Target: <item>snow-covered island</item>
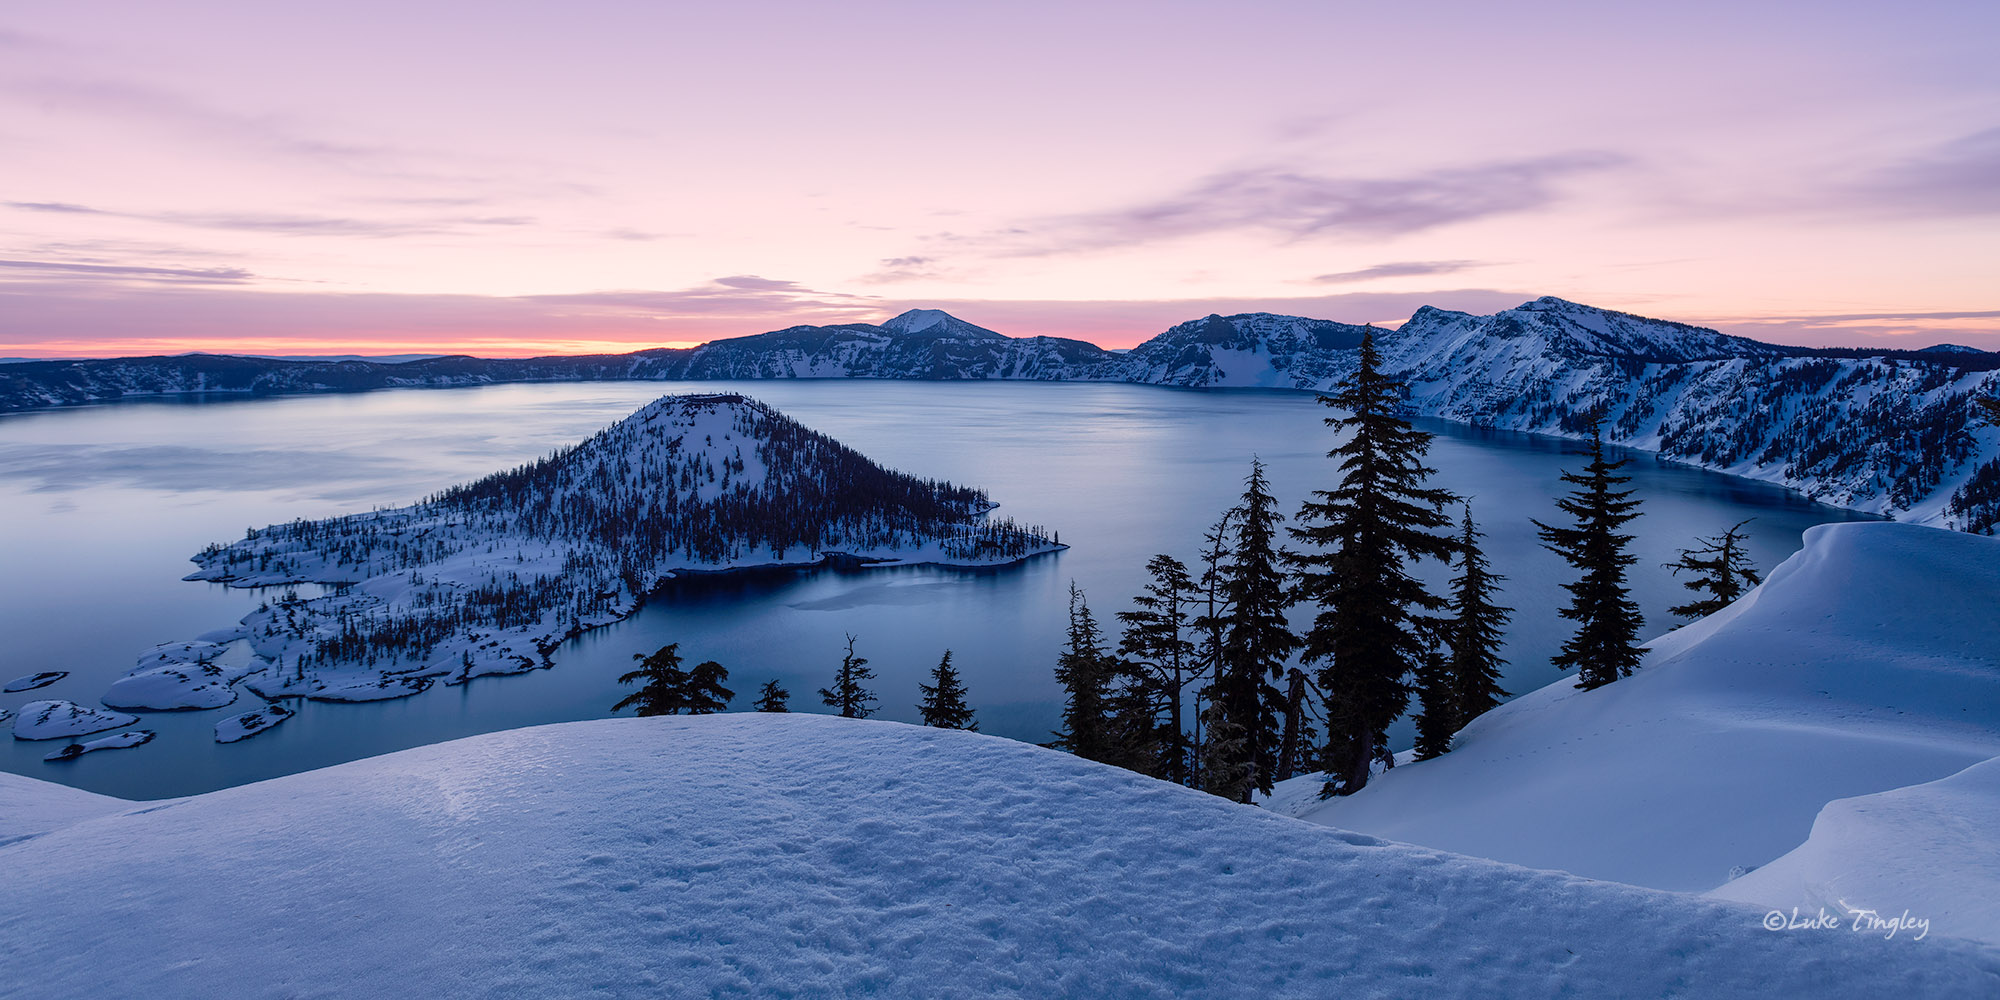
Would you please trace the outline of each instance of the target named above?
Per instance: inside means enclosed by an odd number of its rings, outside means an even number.
[[[241,632],[265,664],[245,680],[261,696],[363,701],[407,696],[433,684],[535,669],[562,640],[627,617],[657,585],[677,573],[777,566],[802,567],[839,559],[865,564],[1001,565],[1059,549],[1043,530],[988,516],[994,505],[981,490],[897,473],[749,398],[720,394],[663,397],[581,444],[525,466],[449,489],[412,506],[251,530],[243,540],[201,551],[190,578],[246,587],[323,584],[319,596],[288,590],[243,619]],[[155,708],[227,705],[229,674],[200,659],[209,649],[159,649],[106,698]]]

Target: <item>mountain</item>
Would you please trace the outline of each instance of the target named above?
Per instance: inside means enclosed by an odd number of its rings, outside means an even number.
[[[800,326],[763,334],[712,342],[691,350],[670,377],[692,379],[837,378],[892,378],[941,380],[1113,378],[1116,356],[1084,341],[1048,337],[1008,338],[936,310],[912,310],[878,325]]]
[[[1654,640],[1637,673],[1586,692],[1566,677],[1483,714],[1460,731],[1451,752],[1431,760],[1397,765],[1351,798],[1318,801],[1318,775],[1286,784],[1273,802],[1311,821],[1400,841],[1654,888],[1717,892],[1772,907],[1834,905],[1833,895],[1852,907],[1932,917],[1934,933],[2000,942],[2000,826],[1976,822],[1991,813],[2000,747],[2000,647],[1995,646],[1993,609],[2000,604],[2000,540],[1890,523],[1852,522],[1811,527],[1800,550],[1731,607]],[[1956,820],[1925,828],[1922,810],[1944,799],[1975,803]],[[1765,876],[1759,870],[1804,844],[1804,852]],[[1862,841],[1879,849],[1864,859],[1850,848]],[[1987,859],[1963,866],[1951,860],[1962,855]]]
[[[1767,907],[1660,892],[1443,853],[1311,825],[1033,745],[963,732],[813,714],[739,714],[578,722],[493,733],[166,802],[123,802],[0,773],[0,860],[8,874],[0,905],[2,992],[46,997],[767,996],[822,997],[1764,997],[1801,995],[1861,997],[1990,997],[2000,990],[2000,955],[1935,933],[1918,943],[1874,933],[1764,930]]]
[[[1587,435],[1592,414],[1602,414],[1607,439],[1679,462],[1778,483],[1830,504],[1982,533],[2000,524],[2000,429],[1978,423],[1970,398],[2000,394],[2000,353],[1791,348],[1546,297],[1485,317],[1424,306],[1399,328],[1375,331],[1386,361],[1409,381],[1412,412],[1470,424],[1573,437]],[[802,326],[683,349],[642,351],[627,355],[512,359],[436,358],[399,363],[299,362],[205,356],[0,365],[0,412],[164,393],[280,393],[526,381],[645,379],[888,378],[943,380],[1111,381],[1196,387],[1259,387],[1325,391],[1352,369],[1363,326],[1263,313],[1207,317],[1177,325],[1127,352],[1107,351],[1083,341],[1051,337],[1009,338],[935,310],[913,310],[879,324]]]
[[[414,506],[258,528],[233,543],[213,545],[193,557],[199,568],[187,578],[246,588],[318,583],[330,589],[317,598],[287,592],[248,615],[235,634],[160,647],[106,698],[149,707],[206,707],[222,668],[200,669],[217,639],[245,638],[270,666],[251,673],[246,686],[263,696],[372,701],[414,694],[441,677],[453,683],[544,666],[546,652],[565,638],[626,617],[662,579],[681,572],[757,566],[805,566],[832,559],[863,563],[997,565],[1060,549],[1039,530],[985,517],[993,505],[982,490],[896,473],[755,401],[736,395],[665,396],[582,443],[529,465],[446,490]]]

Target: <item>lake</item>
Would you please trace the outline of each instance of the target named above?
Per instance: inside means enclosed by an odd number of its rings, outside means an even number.
[[[744,573],[673,584],[626,622],[581,636],[553,653],[554,669],[434,689],[403,701],[355,705],[304,702],[297,717],[242,744],[214,744],[213,722],[254,705],[254,695],[218,711],[146,714],[139,726],[159,732],[153,744],[52,764],[41,759],[66,741],[0,741],[0,768],[132,799],[185,795],[488,731],[607,716],[634,655],[677,641],[690,662],[713,658],[729,669],[738,708],[747,709],[761,683],[774,677],[791,691],[794,710],[822,711],[816,691],[830,682],[849,633],[877,674],[878,718],[915,722],[919,682],[948,647],[965,677],[983,732],[1041,742],[1057,722],[1061,695],[1053,677],[1073,579],[1107,627],[1143,585],[1145,560],[1164,551],[1193,564],[1203,531],[1239,495],[1253,454],[1262,458],[1285,511],[1335,479],[1326,409],[1309,393],[1092,384],[814,380],[749,382],[540,384],[252,399],[152,400],[0,417],[0,681],[49,669],[71,675],[41,691],[0,695],[0,708],[53,697],[93,704],[145,647],[229,626],[260,602],[259,593],[181,581],[199,548],[269,523],[395,506],[576,442],[664,393],[734,391],[758,398],[891,468],[985,487],[1007,515],[1058,530],[1069,550],[999,570],[961,571],[929,567]],[[1557,678],[1547,659],[1569,632],[1555,614],[1569,570],[1537,544],[1529,517],[1552,518],[1561,472],[1581,466],[1581,443],[1421,421],[1433,433],[1434,484],[1470,497],[1514,613],[1506,688],[1518,695]],[[1749,517],[1753,559],[1766,571],[1797,549],[1807,526],[1865,516],[1817,504],[1780,488],[1630,454],[1645,517],[1636,522],[1634,589],[1651,637],[1677,624],[1664,610],[1688,595],[1661,565],[1686,545]],[[1420,574],[1441,586],[1449,571],[1432,565]],[[1391,737],[1407,746],[1407,721]]]

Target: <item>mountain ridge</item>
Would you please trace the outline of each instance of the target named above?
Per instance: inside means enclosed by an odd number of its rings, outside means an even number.
[[[1400,327],[1374,330],[1386,362],[1409,383],[1412,413],[1480,426],[1573,437],[1587,436],[1593,414],[1604,417],[1606,439],[1675,461],[1776,483],[1833,505],[1986,533],[2000,523],[2000,429],[1979,424],[1969,399],[2000,393],[2000,353],[1789,347],[1544,296],[1484,317],[1425,305]],[[1126,382],[1199,388],[1246,387],[1326,391],[1351,369],[1364,326],[1264,312],[1208,316],[1180,323],[1124,353],[1066,337],[1008,337],[936,309],[915,309],[876,324],[803,325],[686,348],[655,348],[625,354],[493,359],[452,356],[404,362],[286,362],[221,355],[21,363],[0,367],[0,413],[134,397],[188,393],[269,394],[544,381],[862,378]]]

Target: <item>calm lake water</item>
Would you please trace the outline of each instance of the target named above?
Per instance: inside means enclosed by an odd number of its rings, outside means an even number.
[[[184,795],[488,731],[608,715],[633,654],[678,641],[685,656],[724,663],[743,710],[767,678],[791,689],[794,710],[822,711],[815,691],[829,682],[849,632],[878,675],[879,718],[915,722],[919,681],[948,647],[965,675],[983,732],[1041,742],[1056,722],[1061,696],[1052,676],[1073,579],[1106,623],[1141,588],[1146,559],[1165,551],[1193,564],[1202,532],[1239,493],[1253,453],[1262,458],[1286,511],[1334,479],[1325,409],[1308,393],[1081,384],[831,381],[551,384],[200,402],[151,401],[0,417],[0,681],[48,669],[71,672],[51,688],[0,696],[0,708],[51,697],[93,704],[145,647],[229,626],[259,602],[258,593],[183,581],[193,552],[256,525],[399,505],[577,441],[666,392],[739,391],[763,400],[892,468],[984,486],[1007,514],[1056,529],[1072,549],[1013,567],[976,572],[926,568],[740,574],[675,585],[632,618],[562,646],[550,670],[435,689],[407,700],[363,705],[303,703],[296,718],[243,744],[214,744],[213,722],[254,705],[254,695],[218,711],[146,714],[139,725],[159,732],[153,744],[52,765],[40,759],[63,742],[0,740],[0,768],[133,799]],[[1529,517],[1551,518],[1562,470],[1582,465],[1577,443],[1431,422],[1436,484],[1471,497],[1514,615],[1507,689],[1521,694],[1558,677],[1547,661],[1567,632],[1554,613],[1568,569],[1537,545]],[[1751,552],[1766,571],[1798,548],[1805,527],[1863,516],[1812,503],[1778,488],[1631,455],[1645,515],[1639,522],[1634,587],[1651,636],[1676,624],[1664,611],[1686,594],[1660,565],[1693,539],[1751,517]]]

